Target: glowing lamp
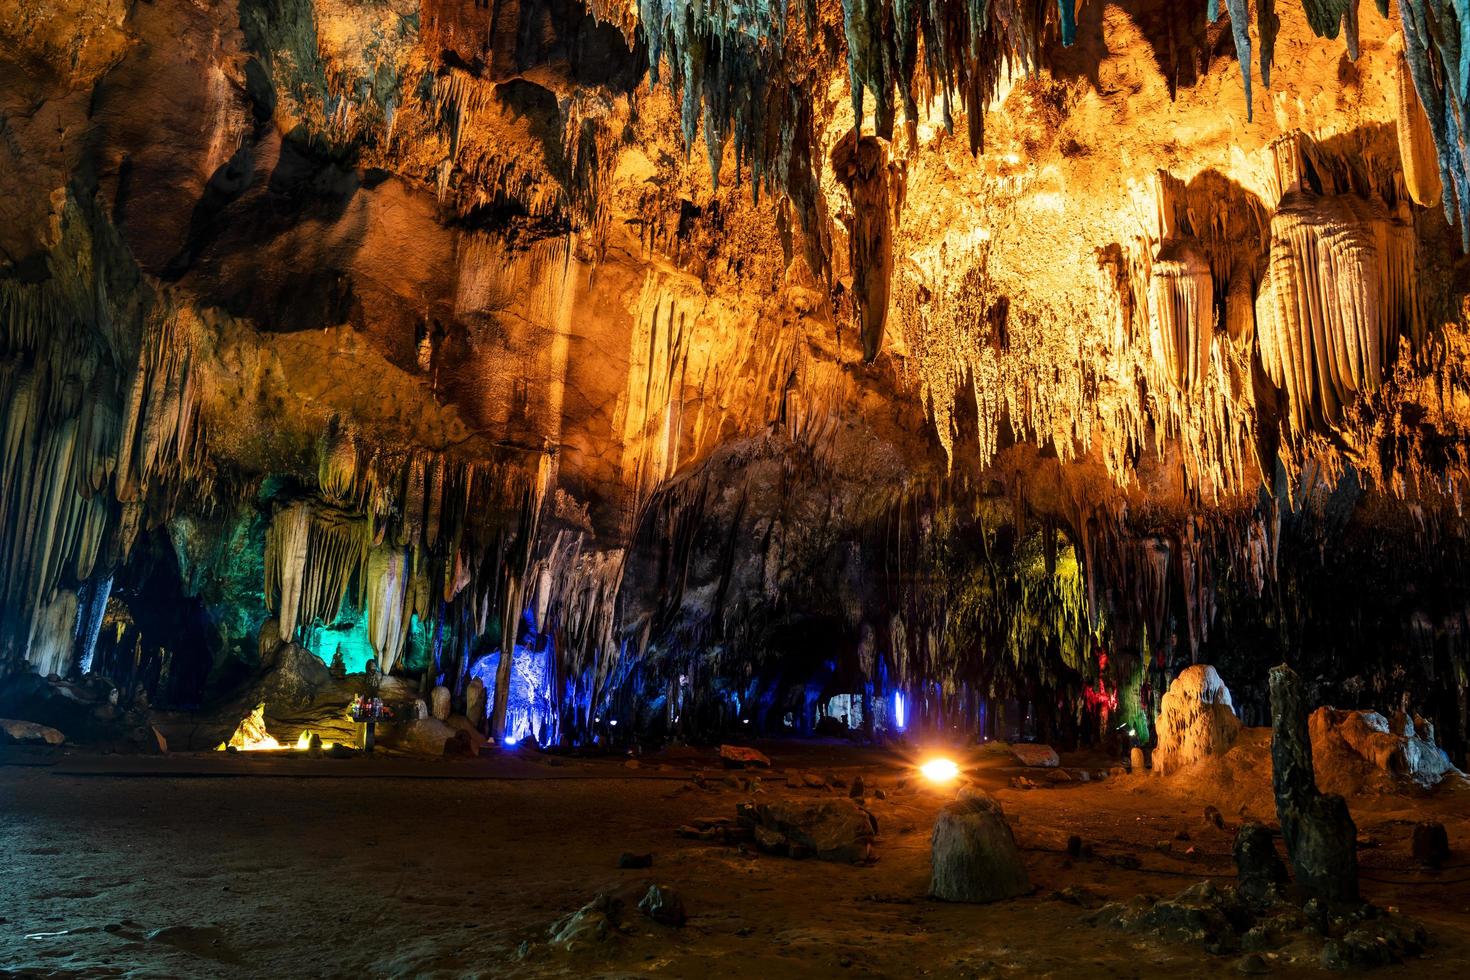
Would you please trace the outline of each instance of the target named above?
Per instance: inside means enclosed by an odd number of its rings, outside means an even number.
[[[920,773],[930,782],[941,785],[947,784],[955,780],[959,774],[959,768],[953,760],[941,757],[936,757],[920,765]]]

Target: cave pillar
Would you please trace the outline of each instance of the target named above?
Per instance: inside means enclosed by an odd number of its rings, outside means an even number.
[[[1358,897],[1356,830],[1343,797],[1321,793],[1316,787],[1306,707],[1300,678],[1285,664],[1271,669],[1269,682],[1273,722],[1272,744],[1273,786],[1278,816],[1297,883],[1312,896],[1328,901],[1356,901]]]

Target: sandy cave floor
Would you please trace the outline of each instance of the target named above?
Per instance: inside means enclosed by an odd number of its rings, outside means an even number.
[[[918,785],[895,754],[834,744],[788,743],[766,746],[776,767],[762,778],[761,797],[821,798],[841,791],[786,788],[781,769],[796,768],[876,783],[889,797],[869,803],[879,822],[878,861],[866,867],[742,854],[737,849],[676,837],[675,828],[697,817],[730,816],[749,792],[725,785],[713,751],[682,750],[649,757],[635,770],[615,759],[575,760],[524,754],[511,761],[320,760],[173,756],[157,761],[68,755],[47,766],[0,765],[0,976],[261,977],[370,976],[498,977],[585,976],[754,977],[857,976],[1234,976],[1236,957],[1087,925],[1087,910],[1047,896],[1069,886],[1083,886],[1105,899],[1172,894],[1209,875],[1231,878],[1230,834],[1204,822],[1210,790],[1137,775],[1034,791],[1007,788],[1014,769],[985,767],[974,778],[1004,802],[1037,889],[1031,897],[987,906],[948,905],[927,899],[929,829],[947,795]],[[1367,899],[1423,920],[1437,940],[1428,958],[1378,972],[1383,976],[1449,976],[1470,966],[1470,793],[1354,801]],[[691,918],[683,930],[659,927],[633,913],[634,933],[588,952],[564,953],[545,945],[547,926],[605,889],[638,887],[656,880],[680,890]],[[1418,870],[1409,854],[1411,826],[1420,818],[1445,821],[1456,854],[1437,875]],[[1096,857],[1072,862],[1064,846],[1074,832],[1095,845]],[[617,870],[624,850],[655,854],[650,870]],[[1106,860],[1127,855],[1142,865],[1129,870]],[[1103,761],[1064,758],[1064,764],[1099,766]]]

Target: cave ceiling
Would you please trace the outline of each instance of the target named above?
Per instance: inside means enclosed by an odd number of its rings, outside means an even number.
[[[195,590],[229,590],[231,556],[246,539],[265,569],[256,597],[282,631],[361,610],[384,668],[395,663],[411,616],[475,638],[525,616],[560,631],[569,669],[613,673],[628,650],[770,643],[759,624],[814,608],[849,635],[859,657],[905,649],[894,669],[943,672],[945,631],[993,607],[930,587],[949,567],[926,538],[951,529],[977,550],[1040,533],[1048,573],[1064,540],[1081,571],[1013,588],[1051,610],[1043,646],[1084,649],[1108,620],[1137,647],[1172,627],[1197,644],[1210,632],[1220,576],[1269,588],[1285,518],[1354,486],[1355,524],[1427,546],[1460,538],[1470,377],[1466,314],[1470,17],[1451,0],[1194,2],[810,0],[797,4],[620,0],[0,0],[0,492],[6,649],[36,664],[92,611],[141,539],[166,532]]]

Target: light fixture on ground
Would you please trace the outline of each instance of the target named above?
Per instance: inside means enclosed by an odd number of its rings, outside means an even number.
[[[955,781],[959,774],[959,767],[953,760],[945,757],[935,757],[923,763],[919,768],[922,775],[931,783],[938,785],[946,785]]]

